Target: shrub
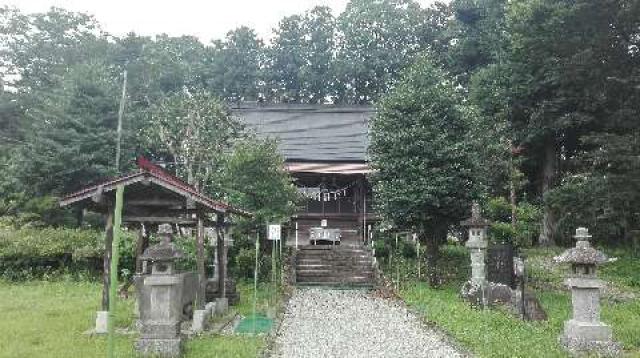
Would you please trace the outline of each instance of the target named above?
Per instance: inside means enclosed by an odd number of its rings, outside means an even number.
[[[95,230],[60,228],[42,228],[26,227],[18,229],[8,226],[1,226],[0,231],[0,275],[6,279],[13,280],[21,280],[35,278],[44,278],[61,273],[79,274],[89,272],[96,272],[102,270],[102,257],[104,250],[104,233]],[[133,268],[134,258],[133,236],[126,232],[120,243],[121,261],[121,267],[127,269]]]
[[[516,224],[514,229],[511,224],[511,205],[504,197],[495,197],[489,199],[485,206],[485,215],[491,222],[488,232],[490,240],[497,243],[511,243],[520,247],[530,247],[539,234],[541,217],[541,209],[537,206],[525,201],[519,202],[516,208]]]

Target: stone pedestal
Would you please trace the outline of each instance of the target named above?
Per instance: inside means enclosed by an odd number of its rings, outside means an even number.
[[[180,355],[181,350],[180,326],[182,313],[181,306],[180,277],[176,275],[171,275],[153,276],[145,277],[144,283],[148,288],[150,305],[147,315],[142,320],[141,334],[136,344],[136,348],[140,353],[145,354],[173,357]]]
[[[217,297],[215,306],[216,310],[216,314],[223,314],[227,312],[228,308],[228,299],[226,298],[218,298]]]
[[[211,316],[211,312],[205,308],[204,310],[195,310],[193,313],[192,325],[191,328],[192,332],[197,333],[203,332],[207,327],[208,321]]]
[[[94,333],[99,334],[107,334],[108,332],[108,311],[97,311],[95,325],[95,329]]]
[[[228,299],[228,303],[231,305],[235,305],[239,303],[240,299],[240,294],[237,289],[235,281],[228,277],[225,281],[226,290],[224,297]],[[219,289],[219,281],[216,279],[208,279],[206,286],[206,302],[215,302],[217,298],[223,297],[222,293]]]
[[[561,340],[564,347],[571,351],[597,351],[601,353],[615,355],[620,349],[619,345],[613,342],[612,328],[600,321],[600,290],[603,284],[601,280],[595,278],[583,277],[570,277],[565,282],[572,292],[572,305],[573,309],[572,318],[564,323],[564,330]]]

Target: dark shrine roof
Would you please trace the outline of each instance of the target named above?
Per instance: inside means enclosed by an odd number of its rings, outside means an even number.
[[[290,162],[360,162],[367,162],[368,132],[368,121],[375,113],[373,107],[369,106],[306,105],[295,104],[275,105],[241,104],[232,107],[233,114],[242,120],[250,128],[256,131],[258,136],[278,139],[280,149],[286,160]]]
[[[62,207],[78,203],[81,203],[98,210],[98,199],[104,196],[114,197],[116,186],[123,185],[131,188],[125,189],[125,197],[124,204],[126,213],[129,202],[144,199],[157,199],[161,201],[159,205],[173,207],[176,200],[189,200],[206,211],[221,213],[227,212],[251,217],[251,213],[233,207],[225,203],[214,200],[196,190],[195,188],[169,173],[160,167],[141,157],[137,160],[139,171],[106,180],[98,184],[92,185],[62,197],[59,202]],[[162,205],[162,200],[169,203]]]

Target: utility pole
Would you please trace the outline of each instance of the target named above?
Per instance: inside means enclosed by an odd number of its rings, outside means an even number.
[[[116,156],[116,161],[115,166],[118,173],[120,172],[121,148],[122,124],[125,106],[126,98],[127,76],[127,71],[125,63],[125,68],[123,72],[123,80],[122,93],[120,101],[118,116],[117,131]]]

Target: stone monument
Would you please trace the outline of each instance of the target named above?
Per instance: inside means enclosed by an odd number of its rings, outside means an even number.
[[[485,289],[487,286],[486,266],[485,257],[488,244],[486,232],[489,225],[488,220],[482,218],[479,204],[474,202],[472,206],[472,213],[471,217],[461,222],[461,225],[468,228],[469,232],[469,238],[465,246],[469,249],[471,262],[471,279],[464,284],[461,293],[462,297],[475,304],[486,305]]]
[[[572,318],[564,323],[564,331],[560,338],[562,345],[571,352],[593,351],[607,355],[617,355],[620,350],[620,345],[613,340],[611,327],[600,321],[600,290],[604,283],[597,278],[596,270],[597,266],[608,261],[605,254],[591,247],[589,240],[591,236],[586,228],[579,227],[576,231],[576,247],[572,248],[555,258],[556,262],[571,264],[571,276],[564,281],[571,290],[573,310]]]
[[[182,302],[182,289],[183,277],[176,272],[175,261],[185,255],[171,242],[172,230],[170,225],[161,225],[158,230],[158,234],[162,237],[162,241],[156,245],[150,247],[142,254],[141,259],[150,261],[152,265],[151,274],[144,278],[144,284],[148,297],[148,302],[144,302],[140,302],[141,310],[141,325],[140,336],[135,345],[137,350],[144,355],[167,357],[178,357],[181,353],[181,339],[180,332],[183,309]],[[149,307],[142,308],[147,303]]]

